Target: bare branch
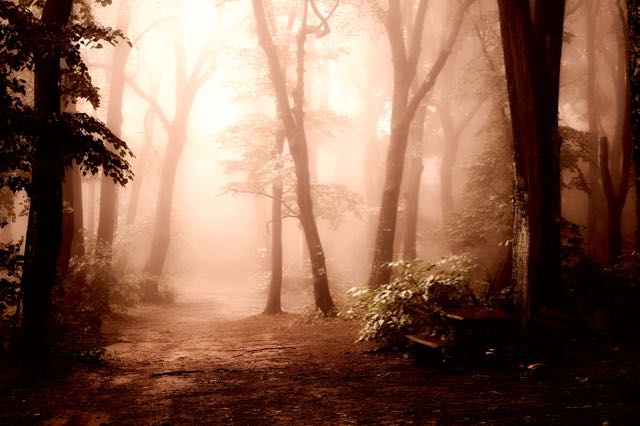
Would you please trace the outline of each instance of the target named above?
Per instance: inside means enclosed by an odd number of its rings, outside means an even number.
[[[314,0],[308,0],[315,14],[321,21],[320,25],[314,26],[307,26],[307,32],[315,34],[317,38],[323,37],[330,33],[330,28],[328,24],[328,21],[335,11],[340,1],[341,0],[336,0],[326,17],[324,17],[317,7]]]
[[[268,198],[273,199],[273,195],[265,192],[264,191],[260,191],[244,190],[236,188],[232,188],[227,191],[236,194],[241,194],[260,195]],[[291,217],[299,217],[295,210],[282,199],[282,204],[289,213],[290,213]]]
[[[171,124],[168,119],[164,111],[156,99],[155,99],[137,85],[137,83],[132,79],[126,76],[125,81],[129,86],[137,95],[148,103],[150,108],[155,112],[158,118],[161,122],[168,134],[171,128]]]

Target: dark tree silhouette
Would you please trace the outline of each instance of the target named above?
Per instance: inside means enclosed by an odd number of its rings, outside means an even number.
[[[512,124],[516,176],[515,187],[513,261],[513,275],[516,293],[516,307],[522,321],[526,321],[534,310],[542,306],[562,306],[565,299],[560,277],[560,177],[559,158],[561,138],[558,131],[558,111],[559,79],[565,4],[563,0],[551,2],[537,1],[530,5],[528,1],[499,0],[500,20]]]

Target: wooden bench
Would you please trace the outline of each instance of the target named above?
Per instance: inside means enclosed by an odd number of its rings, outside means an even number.
[[[445,343],[437,337],[425,335],[406,335],[406,336],[413,350],[414,359],[419,363],[440,364],[443,359],[443,351],[445,348]]]

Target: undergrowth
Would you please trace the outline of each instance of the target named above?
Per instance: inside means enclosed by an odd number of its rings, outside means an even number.
[[[357,300],[354,306],[343,312],[340,316],[360,320],[362,324],[358,340],[375,342],[382,348],[401,346],[407,334],[426,334],[446,341],[452,338],[453,331],[445,319],[445,311],[484,303],[484,294],[488,293],[490,285],[484,272],[470,255],[464,254],[441,259],[436,262],[410,261],[400,261],[390,264],[396,272],[396,277],[391,283],[372,290],[364,288],[353,288],[350,292]]]

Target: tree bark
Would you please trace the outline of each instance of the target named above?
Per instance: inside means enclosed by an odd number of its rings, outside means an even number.
[[[629,36],[629,49],[627,69],[628,77],[630,88],[630,130],[632,141],[635,163],[635,174],[636,204],[635,208],[636,214],[636,250],[640,250],[640,65],[640,24],[640,1],[636,0],[627,0],[627,20]]]
[[[270,77],[273,83],[278,113],[283,124],[289,145],[289,150],[293,158],[296,177],[296,192],[299,209],[300,220],[309,252],[312,270],[315,302],[317,308],[325,315],[334,315],[335,307],[330,293],[324,253],[315,220],[312,203],[307,142],[304,127],[304,113],[303,109],[304,93],[304,49],[307,29],[306,22],[308,1],[304,2],[302,25],[296,40],[297,48],[297,85],[294,95],[294,106],[293,111],[289,103],[285,77],[281,67],[277,49],[270,35],[265,15],[264,7],[261,0],[252,0],[260,45],[264,51],[268,62]]]
[[[61,147],[63,135],[48,134],[43,128],[43,134],[34,146],[34,153],[30,194],[30,206],[22,280],[23,296],[23,313],[21,334],[17,343],[19,353],[24,357],[35,359],[47,357],[50,342],[47,325],[51,302],[51,291],[56,278],[56,267],[62,236],[62,189],[63,169]],[[60,54],[56,52],[46,57],[37,58],[35,69],[34,107],[44,113],[55,114],[60,113]],[[72,0],[46,0],[41,19],[42,23],[49,26],[54,32],[68,24],[72,7]]]
[[[417,246],[416,242],[419,211],[419,199],[422,174],[424,169],[423,158],[424,129],[426,114],[426,105],[422,104],[416,113],[416,117],[412,123],[409,137],[410,139],[409,143],[414,148],[409,157],[408,176],[406,180],[405,207],[406,208],[402,258],[406,260],[413,260],[417,259]]]
[[[371,289],[389,282],[391,271],[389,264],[393,259],[393,253],[398,205],[410,124],[423,98],[433,87],[451,52],[463,21],[465,11],[473,0],[468,0],[462,3],[456,12],[452,29],[448,35],[436,60],[426,77],[413,96],[408,96],[411,84],[416,74],[417,65],[421,51],[421,40],[427,1],[421,0],[418,6],[407,52],[403,34],[402,19],[399,2],[390,0],[387,27],[387,32],[391,48],[394,74],[390,141],[386,161],[384,184],[379,213],[373,259],[368,284]]]
[[[565,1],[549,2],[535,2],[532,9],[528,2],[499,0],[500,20],[512,124],[516,175],[514,217],[513,271],[515,286],[515,306],[521,321],[526,322],[534,310],[543,306],[563,307],[566,299],[560,278],[560,181],[559,158],[560,139],[557,126],[559,79]]]
[[[264,312],[266,314],[277,314],[282,313],[281,300],[281,293],[283,277],[283,256],[282,233],[282,208],[283,188],[281,179],[278,179],[272,186],[272,201],[271,224],[271,276],[268,300]],[[276,134],[273,155],[274,159],[282,155],[284,147],[284,132]]]

